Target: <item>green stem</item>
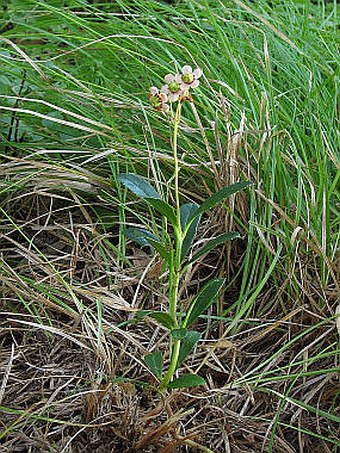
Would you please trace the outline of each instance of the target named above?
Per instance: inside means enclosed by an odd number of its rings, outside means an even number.
[[[166,374],[162,380],[160,384],[160,390],[162,390],[166,389],[174,374],[176,370],[178,361],[179,353],[180,349],[181,341],[176,339],[173,344],[171,359],[171,362],[168,370]]]
[[[175,321],[177,328],[177,321],[176,317],[177,311],[178,296],[180,273],[181,258],[183,237],[181,226],[179,191],[179,163],[177,149],[178,145],[178,129],[180,121],[181,111],[181,101],[179,101],[177,107],[174,119],[173,134],[173,141],[174,173],[175,194],[176,212],[177,225],[174,230],[175,238],[175,252],[174,259],[171,266],[170,272],[172,274],[169,298],[170,298],[170,314]]]
[[[179,190],[179,165],[177,149],[178,135],[178,129],[180,121],[181,111],[181,101],[179,101],[176,111],[174,120],[173,137],[173,151],[174,161],[175,169],[174,167],[175,197],[176,206],[177,220],[177,226],[181,231],[180,224],[180,213]]]
[[[175,322],[175,328],[179,327],[177,316],[177,311],[179,288],[181,269],[181,255],[184,236],[181,227],[180,207],[179,184],[179,163],[177,151],[178,135],[178,130],[181,113],[181,101],[179,101],[177,107],[174,119],[173,132],[173,145],[174,167],[174,172],[175,198],[177,223],[174,229],[175,241],[174,247],[175,245],[174,255],[170,265],[169,294],[169,309],[170,315]],[[171,359],[168,371],[165,375],[160,384],[160,388],[161,390],[165,389],[171,380],[175,372],[177,367],[181,341],[176,339],[170,347],[171,351]]]

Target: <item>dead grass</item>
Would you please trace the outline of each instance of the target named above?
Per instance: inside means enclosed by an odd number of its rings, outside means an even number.
[[[37,181],[30,181],[31,193],[18,191],[3,204],[4,219],[1,228],[0,371],[1,452],[118,452],[259,452],[336,452],[339,436],[339,364],[336,349],[338,338],[334,322],[323,307],[334,308],[336,303],[334,287],[324,288],[302,255],[297,257],[301,272],[298,278],[303,289],[299,302],[291,300],[290,280],[280,282],[269,279],[247,319],[241,319],[239,327],[224,335],[228,322],[218,322],[211,319],[196,327],[205,334],[197,349],[185,367],[192,371],[197,371],[207,379],[207,386],[189,391],[179,390],[160,396],[152,387],[154,383],[143,362],[146,351],[166,348],[166,333],[147,318],[141,323],[132,322],[136,308],[163,308],[165,282],[160,276],[160,268],[156,259],[130,245],[127,254],[130,263],[121,264],[114,252],[117,239],[115,230],[104,233],[87,205],[70,191],[37,190]],[[189,297],[209,274],[216,271],[225,252],[210,256],[193,270],[184,297]],[[241,243],[236,246],[228,273],[232,278],[243,253]],[[225,300],[237,300],[237,278],[225,295]],[[215,226],[220,223],[220,211],[214,211],[210,220]],[[147,381],[151,386],[144,388],[140,381]],[[117,382],[116,377],[130,379]],[[91,178],[85,183],[95,184]],[[320,306],[320,298],[326,302]]]
[[[8,376],[1,408],[2,436],[2,452],[18,451],[99,452],[162,452],[185,451],[188,445],[190,451],[204,451],[198,445],[207,446],[213,451],[257,452],[268,451],[269,429],[280,404],[274,392],[283,392],[287,382],[274,383],[272,395],[252,386],[225,389],[223,385],[231,379],[230,374],[239,377],[243,370],[249,370],[268,354],[269,344],[284,342],[280,335],[267,336],[264,341],[250,344],[227,344],[215,349],[214,354],[205,362],[204,375],[208,378],[209,388],[186,391],[176,391],[162,399],[155,391],[142,389],[138,384],[130,382],[114,384],[112,380],[116,374],[149,380],[146,372],[142,372],[136,361],[141,352],[129,341],[108,335],[107,342],[110,347],[112,364],[116,368],[109,373],[105,363],[95,351],[80,347],[72,341],[34,329],[23,327],[15,322],[13,314],[3,313],[1,329],[1,370]],[[327,410],[340,390],[337,375],[333,374],[307,380],[294,390],[299,399],[308,402],[316,402],[320,410]],[[275,435],[274,444],[276,452],[315,451],[329,451],[327,442],[313,440],[307,435],[299,435],[288,427],[281,426]],[[305,412],[286,402],[281,423],[290,423],[294,417],[304,429],[317,429],[320,434],[325,433],[330,429],[329,422],[320,415],[315,419]],[[211,346],[208,341],[200,350],[193,362],[198,362]],[[287,361],[290,357],[280,357],[275,363]],[[234,372],[230,366],[235,360]]]

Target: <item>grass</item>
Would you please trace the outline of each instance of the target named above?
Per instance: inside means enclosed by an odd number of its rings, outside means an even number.
[[[159,1],[127,1],[107,2],[12,0],[0,8],[0,83],[1,299],[0,400],[2,415],[1,448],[8,452],[19,446],[34,451],[178,451],[331,451],[339,451],[339,335],[334,315],[338,302],[339,193],[338,116],[339,71],[338,46],[339,8],[336,2],[262,1],[178,1],[173,5]],[[166,195],[172,185],[173,165],[166,118],[150,110],[146,99],[149,86],[161,84],[161,76],[188,63],[203,68],[205,76],[196,96],[196,107],[203,123],[197,124],[195,111],[185,104],[179,134],[181,200],[199,202],[214,191],[241,178],[255,181],[256,187],[205,216],[197,238],[201,240],[237,229],[243,239],[212,253],[192,268],[181,296],[189,300],[211,275],[229,279],[223,296],[196,328],[204,334],[186,368],[205,377],[209,385],[196,390],[172,392],[162,399],[150,388],[142,389],[140,381],[154,383],[142,358],[149,352],[166,347],[166,332],[149,319],[136,323],[137,309],[164,309],[166,281],[159,257],[125,240],[124,225],[160,225],[160,219],[124,191],[116,179],[120,173],[134,172],[146,177]]]

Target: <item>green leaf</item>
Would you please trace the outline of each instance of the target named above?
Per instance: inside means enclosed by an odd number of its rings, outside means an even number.
[[[176,340],[182,340],[186,337],[188,332],[187,329],[183,328],[179,329],[175,329],[171,331],[171,333],[172,337]]]
[[[132,192],[140,197],[145,199],[149,204],[168,219],[174,225],[176,225],[176,216],[174,208],[167,203],[166,201],[162,200],[160,194],[144,179],[139,176],[129,173],[118,175],[118,181],[119,181]]]
[[[160,199],[146,197],[145,200],[147,202],[153,207],[160,213],[168,219],[172,225],[176,225],[177,221],[175,211],[173,207],[172,207],[166,202]]]
[[[193,220],[197,217],[213,207],[221,201],[253,184],[248,181],[242,181],[222,188],[222,189],[214,194],[204,201],[200,207],[193,213],[187,223],[194,221]]]
[[[201,257],[207,253],[218,245],[230,240],[232,240],[240,237],[239,233],[235,232],[229,232],[216,237],[210,241],[203,247],[195,253],[189,261],[189,263],[192,263],[196,261]]]
[[[160,199],[160,195],[145,179],[133,174],[120,174],[117,179],[126,187],[130,190],[136,195],[140,197],[145,198]]]
[[[152,353],[145,356],[144,359],[147,366],[158,379],[161,380],[162,376],[162,353],[160,352],[155,352],[157,353]]]
[[[185,319],[182,327],[188,327],[193,324],[202,313],[213,303],[225,281],[225,279],[213,279],[205,285],[195,298],[190,305]]]
[[[168,313],[159,311],[155,311],[150,313],[149,312],[149,316],[156,320],[157,322],[170,330],[173,328],[175,323],[173,319]]]
[[[126,236],[130,239],[142,246],[151,246],[155,248],[162,258],[164,258],[168,263],[169,259],[169,253],[167,249],[154,234],[145,229],[129,228],[126,231]]]
[[[189,203],[182,205],[180,208],[180,218],[182,231],[184,231],[189,219],[192,217],[199,207],[197,204],[193,203]]]
[[[180,348],[177,366],[180,366],[188,355],[190,354],[196,344],[199,340],[201,336],[200,332],[194,331],[187,331],[187,333],[184,339],[182,340]]]
[[[134,228],[127,228],[126,230],[126,234],[127,238],[135,242],[142,247],[151,245],[149,241],[149,239],[153,239],[155,241],[159,242],[159,240],[154,234],[149,231],[144,229]]]
[[[154,241],[153,239],[149,239],[149,243],[155,248],[163,259],[167,262],[169,262],[170,258],[170,255],[168,251],[163,244],[162,244],[158,241]]]
[[[162,200],[160,195],[145,179],[133,174],[121,174],[118,176],[118,180],[129,189],[136,195],[142,198],[163,215],[175,226],[177,222],[174,208],[169,205],[166,201]]]
[[[172,389],[181,388],[186,388],[198,386],[203,385],[206,383],[204,379],[202,377],[195,374],[187,374],[179,377],[168,384],[168,388]]]
[[[142,320],[145,316],[149,315],[151,311],[149,310],[139,310],[137,311],[136,312],[136,320],[138,321]]]
[[[181,261],[184,260],[190,248],[196,234],[198,225],[200,219],[200,215],[192,221],[183,241],[181,255]],[[181,226],[183,232],[188,224],[188,220],[194,215],[198,208],[198,204],[188,203],[181,206],[180,210],[180,214]]]

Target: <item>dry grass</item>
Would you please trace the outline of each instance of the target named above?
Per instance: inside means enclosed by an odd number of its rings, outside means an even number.
[[[144,365],[143,356],[154,349],[166,350],[166,334],[148,318],[137,324],[133,321],[136,308],[161,308],[164,303],[164,281],[159,275],[160,268],[156,259],[130,245],[127,251],[130,265],[120,263],[113,247],[118,239],[115,231],[103,232],[87,205],[74,195],[72,183],[79,180],[77,173],[67,189],[58,193],[52,182],[52,169],[45,170],[44,178],[30,179],[31,194],[26,190],[9,198],[1,234],[2,263],[0,349],[1,389],[1,452],[173,452],[177,451],[250,452],[333,452],[340,433],[336,418],[340,416],[338,397],[340,391],[337,355],[332,352],[338,339],[334,323],[320,308],[317,299],[325,293],[328,306],[335,307],[334,289],[323,287],[298,255],[304,298],[297,305],[289,299],[289,279],[280,286],[269,278],[246,320],[241,318],[243,328],[230,330],[226,321],[203,322],[196,328],[205,333],[197,349],[185,367],[204,375],[208,383],[206,387],[189,391],[177,390],[162,396],[151,386],[155,383]],[[212,254],[192,271],[184,296],[189,297],[204,279],[219,268],[224,253],[221,249],[217,255]],[[243,254],[241,242],[233,251],[233,260],[226,271],[232,276]],[[237,300],[237,278],[225,295],[225,299]],[[207,225],[220,224],[218,210],[212,213]],[[5,168],[8,175],[22,161],[13,159]],[[95,184],[88,174],[82,183]],[[201,237],[208,230],[203,223]],[[283,299],[286,304],[284,313],[281,304]],[[144,387],[141,381],[149,382],[150,386]],[[317,408],[315,414],[306,406]],[[130,379],[116,382],[117,377]],[[47,189],[41,182],[50,183]]]
[[[243,372],[256,366],[263,357],[270,352],[268,344],[281,343],[285,340],[278,334],[266,335],[261,341],[249,336],[236,342],[225,342],[211,352],[212,345],[210,340],[200,347],[190,367],[194,370],[203,358],[205,362],[204,373],[209,383],[208,388],[191,391],[177,391],[162,398],[152,389],[143,389],[136,383],[127,382],[114,384],[112,380],[116,373],[149,380],[146,372],[140,372],[141,348],[115,334],[107,335],[105,341],[111,359],[109,364],[98,351],[83,347],[62,335],[67,323],[62,323],[59,335],[52,335],[21,324],[25,317],[2,312],[1,339],[1,367],[5,381],[2,403],[2,452],[18,451],[99,452],[129,452],[148,451],[161,452],[184,451],[189,444],[189,451],[204,451],[200,446],[208,446],[213,451],[257,452],[268,451],[269,431],[279,406],[278,394],[284,393],[287,382],[273,383],[271,394],[251,386],[224,388],[225,384],[233,378],[239,378]],[[320,435],[328,432],[330,425],[321,415],[317,415],[317,426],[309,414],[286,401],[283,408],[284,416],[280,422],[288,426],[281,426],[275,435],[274,446],[276,452],[317,451],[330,451],[328,442],[313,440],[306,434],[289,429],[289,424],[297,420],[301,429],[317,429]],[[327,410],[339,391],[338,376],[334,373],[319,378],[307,379],[296,389],[299,398],[307,403],[316,402],[320,410]],[[288,358],[283,355],[278,357],[275,364],[286,362]],[[333,425],[334,441],[337,432]],[[67,325],[69,331],[73,326]]]

